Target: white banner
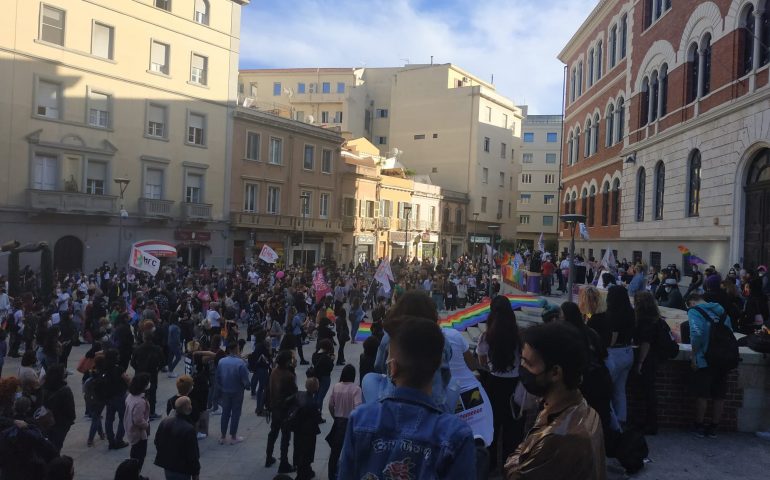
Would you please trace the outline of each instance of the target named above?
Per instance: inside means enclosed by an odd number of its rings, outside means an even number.
[[[132,249],[129,261],[129,266],[139,270],[151,273],[153,276],[157,274],[160,266],[160,260],[156,257],[136,247],[132,247]]]
[[[541,232],[537,245],[537,249],[542,252],[545,252],[544,241],[544,237],[543,232]]]
[[[378,282],[382,284],[385,291],[388,292],[391,290],[390,281],[394,281],[394,277],[391,268],[390,264],[389,259],[384,259],[378,267],[374,277]]]
[[[274,264],[278,260],[279,256],[272,248],[265,244],[264,244],[260,253],[259,258],[263,260],[268,263]]]

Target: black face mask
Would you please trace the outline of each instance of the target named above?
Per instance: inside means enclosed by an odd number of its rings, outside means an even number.
[[[529,370],[522,366],[519,370],[520,380],[527,392],[538,397],[542,397],[549,391],[549,384],[542,385],[537,379],[549,369],[544,370],[541,374],[536,375],[529,371]]]

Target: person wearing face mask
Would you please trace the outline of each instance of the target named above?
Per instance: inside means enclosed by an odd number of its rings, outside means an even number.
[[[675,278],[667,278],[664,283],[664,287],[666,294],[666,299],[659,303],[660,306],[670,308],[682,310],[686,310],[683,298],[678,286]]]
[[[578,388],[587,363],[586,347],[579,332],[572,326],[562,322],[553,322],[528,328],[523,335],[524,344],[521,356],[520,379],[529,393],[542,398],[543,407],[529,433],[513,454],[509,456],[504,468],[506,480],[540,479],[557,480],[603,480],[607,479],[602,424],[598,414],[586,402]]]
[[[192,402],[188,396],[180,396],[175,400],[174,405],[175,414],[162,420],[158,426],[154,441],[157,453],[154,464],[164,469],[165,479],[182,480],[198,480],[200,471],[200,456],[195,429],[189,418],[193,412]]]

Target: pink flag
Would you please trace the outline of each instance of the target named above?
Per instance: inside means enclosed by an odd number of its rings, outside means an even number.
[[[322,268],[317,268],[314,274],[313,283],[315,294],[316,302],[319,302],[326,294],[331,292],[331,289],[325,279],[324,273]]]

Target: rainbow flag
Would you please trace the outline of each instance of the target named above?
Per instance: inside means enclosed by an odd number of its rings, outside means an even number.
[[[453,328],[459,331],[464,331],[468,328],[479,324],[486,321],[489,314],[490,306],[490,301],[486,300],[482,302],[451,314],[445,318],[440,319],[439,323],[442,328]],[[523,307],[543,308],[546,304],[545,300],[536,296],[530,295],[515,295],[509,294],[503,296],[509,300],[511,305],[514,310],[519,310]],[[363,341],[371,335],[371,322],[362,322],[356,335],[356,341]]]

